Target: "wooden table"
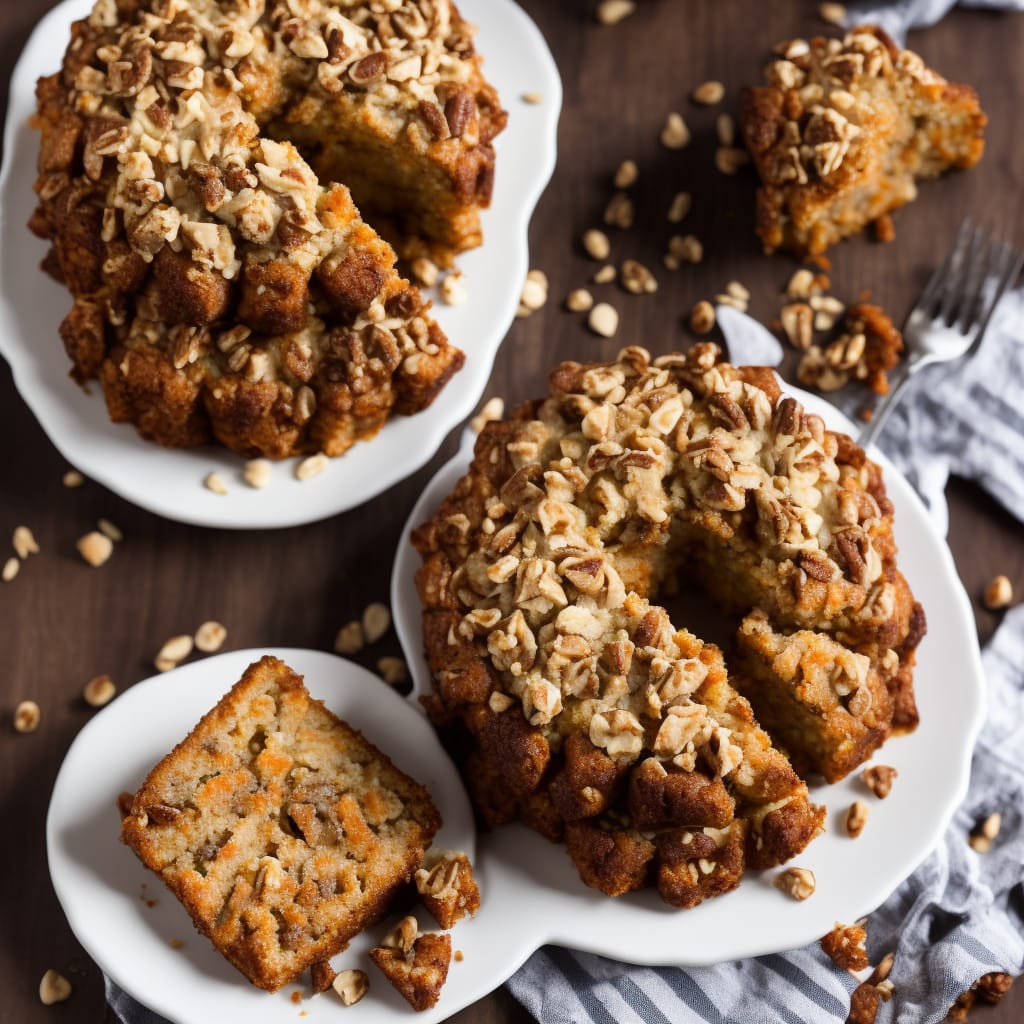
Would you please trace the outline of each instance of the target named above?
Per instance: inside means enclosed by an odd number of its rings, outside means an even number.
[[[94,1021],[104,1016],[100,974],[72,936],[48,881],[44,845],[44,823],[49,793],[66,748],[92,713],[79,696],[87,678],[108,672],[122,688],[152,673],[152,656],[166,638],[214,617],[228,626],[230,647],[277,645],[330,649],[336,630],[372,600],[387,600],[390,567],[408,510],[435,468],[455,450],[453,439],[417,474],[361,508],[307,527],[263,533],[229,532],[183,526],[140,511],[92,482],[74,491],[61,486],[66,466],[16,393],[5,364],[0,367],[0,436],[8,438],[0,495],[0,536],[27,523],[42,547],[12,583],[0,585],[2,725],[0,732],[0,810],[6,829],[0,885],[0,1021]],[[716,113],[734,108],[736,88],[757,79],[768,49],[777,39],[823,31],[809,3],[744,0],[650,0],[618,27],[600,28],[592,17],[593,0],[523,0],[553,48],[565,87],[558,169],[532,223],[531,265],[547,271],[552,298],[544,309],[512,325],[487,388],[511,404],[542,392],[548,368],[559,358],[610,358],[623,343],[638,342],[659,353],[691,342],[681,319],[697,299],[713,295],[735,278],[751,289],[751,311],[768,321],[778,313],[780,291],[797,265],[785,257],[764,258],[751,230],[753,179],[749,171],[730,177],[713,170]],[[923,186],[919,201],[896,216],[897,241],[884,246],[859,238],[832,252],[834,293],[848,299],[867,288],[898,319],[904,316],[937,254],[946,249],[958,219],[968,210],[1019,223],[1023,151],[1019,139],[1020,78],[1006,73],[1024,54],[1024,16],[959,12],[911,40],[930,64],[977,87],[992,121],[987,155],[978,169]],[[616,166],[627,157],[640,165],[636,228],[614,235],[615,257],[633,256],[655,270],[661,286],[654,296],[634,297],[609,284],[594,290],[621,310],[622,324],[615,340],[598,339],[561,302],[570,289],[586,284],[595,267],[577,242],[585,229],[599,225]],[[968,484],[953,482],[950,542],[975,609],[980,639],[989,637],[998,619],[980,606],[979,595],[993,574],[1004,572],[1024,588],[1024,541],[1021,529],[995,502]],[[683,227],[704,242],[705,261],[672,274],[662,268],[668,201],[679,188],[692,191],[695,207]],[[49,0],[5,1],[0,19],[0,66],[7,70]],[[126,536],[105,568],[91,569],[76,554],[74,541],[103,516],[117,524]],[[530,1017],[502,989],[454,1017],[465,1024],[529,1021]],[[38,980],[49,966],[65,972],[76,988],[69,1002],[46,1009],[37,1001]],[[695,137],[688,149],[669,153],[657,140],[670,109],[683,111]],[[42,726],[33,735],[17,735],[10,724],[13,707],[26,697],[42,706]],[[715,110],[696,108],[689,91],[711,77],[729,87],[725,105]],[[1010,1022],[1024,1016],[1024,984],[998,1008],[977,1012],[979,1021]],[[381,654],[400,654],[394,634],[358,659],[370,667]],[[32,204],[26,195],[24,213],[8,211],[8,230],[18,231]],[[58,339],[39,338],[62,360]],[[503,97],[514,118],[521,98]]]

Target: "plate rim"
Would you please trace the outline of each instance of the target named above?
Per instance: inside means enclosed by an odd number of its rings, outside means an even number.
[[[72,424],[57,423],[47,409],[54,403],[40,380],[19,329],[19,298],[0,282],[0,352],[10,367],[16,391],[59,454],[88,477],[145,511],[188,525],[237,530],[285,528],[317,522],[365,504],[426,465],[450,433],[470,415],[484,393],[496,358],[514,319],[519,300],[519,283],[507,286],[499,304],[477,314],[480,325],[451,340],[479,362],[455,376],[456,387],[445,387],[432,406],[413,417],[390,418],[378,436],[358,443],[359,450],[400,427],[398,420],[413,422],[417,444],[393,443],[390,459],[372,459],[364,454],[356,480],[346,480],[341,467],[327,497],[313,501],[308,487],[332,483],[325,474],[302,485],[306,490],[296,493],[290,467],[302,457],[281,460],[277,485],[283,489],[278,501],[258,500],[240,480],[245,460],[217,445],[172,450],[141,439],[132,424],[84,424],[95,438],[83,446]],[[555,169],[562,96],[561,78],[542,33],[527,13],[512,0],[462,0],[469,16],[487,33],[488,23],[513,24],[530,42],[531,74],[541,79],[545,102],[527,109],[520,103],[515,116],[532,123],[530,175],[516,181],[506,220],[490,225],[490,234],[500,232],[501,248],[492,243],[491,252],[509,251],[496,278],[516,283],[525,277],[529,262],[529,224]],[[12,211],[30,212],[30,197],[25,197],[25,209],[4,201],[16,176],[19,137],[28,130],[23,116],[33,110],[33,53],[43,39],[60,32],[88,11],[90,0],[64,0],[39,20],[15,61],[10,79],[8,110],[4,126],[4,156],[0,172],[0,227],[9,238],[17,227]],[[152,487],[123,472],[117,453],[153,453],[154,477],[166,465],[172,475],[194,471],[195,491],[188,499],[176,498],[175,488]],[[201,481],[210,470],[231,472],[236,501],[205,491]],[[33,240],[22,223],[23,237],[0,243],[0,258],[8,259],[14,242]],[[64,358],[56,334],[50,340],[54,360]],[[504,140],[498,136],[499,170],[496,189],[502,189],[501,154]],[[509,109],[520,97],[502,92],[504,105]],[[485,250],[479,247],[462,255],[468,261]],[[499,203],[482,212],[486,220]],[[89,400],[104,403],[98,392]]]

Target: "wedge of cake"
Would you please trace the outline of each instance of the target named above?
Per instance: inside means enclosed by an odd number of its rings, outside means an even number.
[[[800,629],[787,635],[775,630],[764,613],[756,610],[744,618],[737,635],[738,657],[734,682],[755,708],[759,721],[789,754],[800,773],[817,772],[833,783],[867,760],[890,734],[893,711],[892,700],[885,684],[867,656],[848,649],[826,633]]]
[[[265,657],[248,668],[238,683],[149,774],[122,821],[122,840],[160,877],[189,912],[198,930],[254,984],[272,992],[345,947],[353,936],[386,912],[396,890],[412,879],[442,819],[425,789],[396,768],[388,757],[308,694],[302,679],[277,658]]]
[[[970,168],[981,158],[986,120],[972,87],[949,82],[925,64],[917,53],[899,48],[881,29],[861,26],[840,39],[790,40],[777,46],[777,58],[765,69],[766,86],[747,88],[742,95],[741,129],[762,181],[757,198],[756,229],[767,251],[785,247],[803,256],[817,254],[916,197],[916,179],[933,177],[950,168]]]

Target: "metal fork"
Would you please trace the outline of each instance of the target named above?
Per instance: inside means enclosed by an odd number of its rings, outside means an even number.
[[[859,444],[866,448],[880,434],[889,415],[904,393],[915,374],[925,366],[954,359],[977,351],[999,299],[1015,281],[1024,263],[1024,253],[1015,251],[1008,242],[992,238],[985,229],[965,218],[959,229],[952,249],[942,264],[933,274],[902,329],[909,354],[898,382],[876,408],[873,418],[860,435]]]

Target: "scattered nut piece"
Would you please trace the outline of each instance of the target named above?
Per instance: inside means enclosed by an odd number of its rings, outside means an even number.
[[[812,308],[805,302],[796,302],[784,306],[780,312],[780,322],[786,338],[796,349],[807,350],[811,345],[813,334],[813,324],[814,314]]]
[[[735,124],[732,116],[726,113],[720,113],[716,120],[716,130],[719,142],[722,146],[729,147],[733,147],[735,140]]]
[[[359,1002],[366,994],[369,988],[369,979],[366,973],[357,969],[348,969],[337,974],[333,980],[331,986],[338,995],[344,1006],[351,1006]]]
[[[660,135],[660,141],[663,146],[672,150],[678,150],[683,148],[690,142],[690,132],[681,114],[674,111],[668,114],[665,124]]]
[[[585,312],[592,308],[594,302],[593,297],[588,290],[581,288],[571,291],[564,302],[567,310],[574,312]]]
[[[39,553],[39,547],[30,528],[26,526],[19,526],[13,531],[12,544],[17,554],[20,559],[25,559],[31,554]]]
[[[214,620],[209,620],[202,623],[196,631],[194,638],[195,648],[204,653],[213,653],[219,650],[225,641],[227,634],[226,627]]]
[[[82,557],[90,566],[97,567],[102,566],[110,557],[113,551],[113,542],[109,537],[97,531],[93,531],[80,538],[77,542],[77,547]]]
[[[997,837],[1001,828],[1001,814],[997,812],[991,814],[978,824],[969,837],[968,842],[972,849],[979,853],[986,853],[990,851],[994,841]]]
[[[89,680],[83,688],[83,698],[90,707],[102,707],[111,701],[116,693],[116,687],[110,676],[106,674],[101,674]]]
[[[725,86],[720,82],[715,80],[711,80],[703,83],[693,91],[692,97],[695,102],[702,105],[708,106],[715,105],[723,100],[725,93]]]
[[[504,413],[504,400],[497,395],[488,400],[471,420],[470,425],[474,432],[480,433],[488,422],[500,420]]]
[[[413,276],[417,282],[425,287],[433,287],[437,282],[439,275],[439,269],[433,261],[426,257],[418,257],[411,262],[410,269]]]
[[[818,11],[820,18],[824,21],[833,25],[842,26],[844,23],[846,15],[846,7],[842,3],[827,2],[819,4]]]
[[[295,467],[295,477],[301,481],[306,481],[322,473],[327,466],[328,461],[326,456],[322,453],[317,453],[301,460]]]
[[[615,192],[606,209],[604,215],[604,222],[609,225],[623,229],[628,229],[633,226],[635,218],[635,210],[633,201],[626,192]]]
[[[636,162],[628,158],[622,162],[617,169],[613,179],[615,187],[619,189],[625,189],[630,187],[635,184],[638,178],[638,168]]]
[[[637,4],[631,0],[601,0],[597,7],[596,14],[599,23],[606,26],[616,25],[634,12]]]
[[[539,92],[534,92],[532,91],[521,94],[521,101],[529,105],[537,105],[543,102],[543,95]]]
[[[611,283],[616,279],[617,272],[614,266],[610,264],[606,264],[597,270],[592,278],[593,282],[599,284]]]
[[[715,294],[714,299],[718,304],[723,305],[730,306],[742,312],[746,312],[748,307],[747,300],[728,290],[724,293]]]
[[[730,175],[737,173],[741,167],[749,163],[749,155],[746,150],[738,147],[722,145],[716,150],[715,159],[715,166],[722,173]]]
[[[595,260],[606,260],[609,254],[611,246],[607,234],[597,229],[590,229],[583,234],[582,241],[583,247],[587,254]]]
[[[11,556],[5,561],[0,577],[5,582],[11,582],[17,575],[20,569],[20,562],[17,557]]]
[[[204,479],[203,483],[206,488],[212,492],[219,495],[228,495],[228,489],[222,478],[215,472],[210,472]]]
[[[593,306],[588,317],[588,325],[592,331],[602,337],[609,338],[613,337],[617,331],[619,323],[619,315],[615,308],[608,303],[602,302]]]
[[[776,876],[773,881],[774,886],[799,901],[807,900],[814,892],[816,887],[815,875],[809,869],[794,867],[785,870]]]
[[[460,949],[456,949],[453,954],[453,958],[456,962],[460,963],[464,961],[464,952]]]
[[[439,294],[445,303],[452,306],[462,306],[468,301],[469,295],[461,272],[454,271],[447,274],[440,283]]]
[[[868,806],[863,801],[857,800],[851,806],[846,816],[845,825],[847,833],[851,838],[855,838],[859,836],[863,830],[868,818],[869,812]]]
[[[647,294],[657,292],[658,282],[650,270],[638,261],[631,259],[625,259],[622,264],[620,270],[620,280],[624,288],[632,294]]]
[[[706,300],[701,300],[691,310],[689,321],[690,328],[699,335],[705,335],[711,332],[715,325],[716,319],[714,306]]]
[[[377,660],[378,672],[383,680],[389,685],[395,686],[407,681],[409,677],[408,667],[403,658],[391,656],[385,656]]]
[[[680,191],[674,196],[669,208],[667,216],[668,221],[673,224],[681,222],[686,216],[690,210],[692,205],[692,198],[690,193],[685,191]]]
[[[62,478],[63,487],[72,488],[76,488],[82,486],[85,481],[84,477],[78,470],[70,470],[65,472]]]
[[[885,799],[891,791],[893,783],[899,772],[893,767],[884,765],[876,765],[866,768],[862,773],[862,779],[874,795],[879,799]]]
[[[72,987],[68,979],[54,969],[48,969],[43,976],[39,985],[39,997],[41,1002],[48,1006],[67,1000],[71,995]]]
[[[30,699],[19,702],[14,715],[14,729],[20,733],[29,733],[34,731],[39,727],[41,712],[38,704]]]
[[[352,620],[341,628],[335,637],[334,649],[337,653],[346,654],[358,653],[364,646],[365,642],[362,625],[359,621]]]
[[[155,659],[155,664],[159,671],[165,671],[164,665],[172,668],[185,659],[192,653],[194,641],[192,636],[187,634],[181,634],[172,637],[165,642],[159,651]]]
[[[366,642],[372,644],[380,640],[389,629],[391,622],[391,615],[387,606],[379,602],[374,602],[367,606],[363,613],[362,620],[362,626]]]
[[[808,299],[813,292],[815,277],[814,273],[806,268],[801,268],[794,273],[786,287],[786,297],[793,299]]]
[[[732,280],[727,283],[726,288],[726,292],[732,297],[745,304],[749,302],[751,295],[750,291],[738,281]]]
[[[991,610],[1000,610],[1009,606],[1013,599],[1013,588],[1010,579],[1004,575],[998,575],[987,586],[984,593],[984,605]]]
[[[538,310],[544,306],[547,300],[549,287],[547,277],[540,270],[531,270],[528,274],[521,295],[521,304],[529,313]]]
[[[243,478],[246,484],[255,489],[262,489],[269,484],[272,473],[272,468],[270,460],[259,458],[247,461],[243,474]]]
[[[123,541],[123,532],[108,519],[100,518],[97,524],[99,531],[116,543]]]
[[[669,240],[669,254],[680,260],[696,264],[703,260],[703,246],[700,240],[693,234],[686,235],[674,235]]]

